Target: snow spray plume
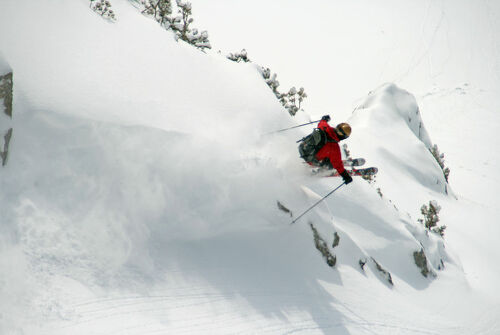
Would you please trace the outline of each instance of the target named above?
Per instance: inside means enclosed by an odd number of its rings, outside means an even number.
[[[291,224],[295,223],[297,221],[304,215],[316,206],[322,201],[325,199],[341,187],[347,183],[344,182],[337,187],[322,198],[315,203],[315,204],[310,207],[295,219],[291,222]]]

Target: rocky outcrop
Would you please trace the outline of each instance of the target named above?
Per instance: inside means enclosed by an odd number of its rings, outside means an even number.
[[[395,285],[394,284],[392,279],[392,275],[386,270],[372,257],[371,259],[372,261],[375,265],[376,270],[378,271],[380,276],[391,286]]]
[[[419,250],[421,251],[415,251],[413,254],[414,259],[415,263],[420,270],[422,275],[427,278],[429,276],[436,277],[436,274],[429,268],[427,258],[423,249]]]
[[[2,105],[5,114],[11,118],[12,116],[13,86],[13,74],[14,73],[10,72],[2,75],[0,72],[0,102],[3,101]]]
[[[12,138],[12,132],[13,132],[12,128],[9,128],[6,133],[4,137],[4,146],[2,151],[0,151],[0,155],[2,162],[2,166],[5,166],[7,162],[8,152],[11,136]]]
[[[2,139],[0,139],[0,158],[3,166],[5,166],[7,162],[9,150],[9,146],[11,138],[12,138],[13,130],[10,126],[10,119],[12,118],[13,92],[13,74],[11,70],[10,72],[6,73],[0,73],[0,136],[2,136]]]
[[[316,249],[321,253],[326,262],[330,267],[334,267],[336,264],[337,259],[335,255],[332,253],[328,247],[328,245],[324,239],[320,236],[317,230],[311,222],[310,225],[311,229],[313,232],[313,236]],[[336,234],[337,239],[338,238],[338,234]],[[337,246],[338,244],[338,239],[337,241]]]
[[[391,273],[385,269],[372,257],[368,258],[361,258],[358,262],[359,265],[362,271],[365,271],[365,267],[368,263],[369,266],[379,278],[381,280],[387,285],[390,287],[394,286],[394,282],[393,282]]]

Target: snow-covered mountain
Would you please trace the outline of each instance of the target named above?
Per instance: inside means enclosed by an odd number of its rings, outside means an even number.
[[[495,284],[500,275],[496,260],[500,250],[495,243],[498,196],[492,192],[492,202],[462,197],[466,176],[459,172],[450,185],[430,151],[443,119],[421,115],[447,103],[453,96],[437,89],[423,96],[416,96],[398,84],[379,82],[357,105],[347,120],[354,129],[346,143],[351,156],[367,158],[367,166],[377,166],[380,172],[371,183],[360,178],[341,188],[294,224],[290,224],[299,214],[341,183],[341,179],[316,177],[298,156],[296,141],[312,130],[312,126],[276,133],[271,132],[315,119],[319,114],[301,110],[294,119],[289,115],[263,80],[258,63],[234,63],[215,51],[204,53],[180,41],[141,12],[134,1],[112,0],[116,23],[104,19],[90,9],[88,1],[3,1],[0,5],[0,75],[13,71],[13,118],[1,113],[0,136],[12,128],[7,164],[0,169],[0,332],[4,334],[266,334],[302,333],[307,334],[442,334],[499,333],[500,293]],[[444,239],[419,224],[421,206],[435,200],[442,208],[440,224],[447,225]],[[461,136],[463,121],[454,120],[440,138]],[[492,114],[480,114],[488,136],[499,120]],[[469,146],[464,153],[453,152],[456,161],[465,162]],[[488,142],[478,149],[482,153],[493,147]],[[490,156],[492,167],[498,165],[497,154]],[[448,149],[455,141],[448,139]]]

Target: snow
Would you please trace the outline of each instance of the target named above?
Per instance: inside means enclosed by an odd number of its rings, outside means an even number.
[[[380,172],[377,176],[377,181],[382,193],[395,202],[396,207],[401,206],[413,216],[420,214],[420,206],[428,201],[429,194],[437,193],[435,197],[448,192],[448,187],[442,171],[437,162],[430,153],[431,141],[421,118],[415,98],[392,84],[383,86],[371,94],[367,99],[354,113],[350,121],[356,132],[353,133],[349,142],[352,152],[368,151],[366,155],[367,164],[379,167]],[[422,186],[426,188],[425,192],[417,192],[410,197],[406,196],[409,189],[414,190]]]
[[[346,141],[353,157],[363,157],[380,171],[372,184],[359,179],[341,188],[294,224],[290,221],[342,182],[336,178],[317,178],[299,158],[295,141],[309,132],[312,126],[274,134],[268,132],[316,119],[326,112],[314,107],[290,117],[261,77],[259,57],[270,53],[269,65],[285,83],[300,70],[285,74],[286,66],[306,54],[322,54],[321,38],[303,40],[304,47],[279,68],[271,60],[288,50],[288,39],[294,40],[297,26],[286,23],[299,9],[307,18],[313,7],[297,3],[282,7],[278,2],[247,5],[265,17],[276,18],[276,10],[287,9],[278,29],[293,29],[280,40],[258,48],[255,59],[249,47],[249,57],[258,63],[233,63],[215,51],[206,54],[185,44],[138,11],[129,1],[112,0],[117,22],[111,23],[90,10],[86,1],[4,1],[0,5],[0,43],[5,60],[14,71],[14,113],[10,125],[14,130],[8,164],[0,170],[0,334],[112,334],[184,333],[233,334],[237,333],[372,334],[496,334],[500,330],[499,250],[496,241],[499,196],[494,172],[499,163],[494,134],[499,117],[488,106],[494,105],[495,80],[476,80],[458,90],[441,89],[446,81],[457,82],[444,71],[434,89],[412,69],[424,63],[421,52],[415,54],[403,81],[380,80],[403,73],[404,63],[387,64],[387,75],[374,75],[381,69],[360,56],[369,46],[376,47],[382,57],[389,41],[403,42],[404,32],[386,26],[406,23],[406,16],[395,21],[380,20],[391,38],[381,41],[362,34],[384,14],[384,8],[370,5],[371,14],[361,14],[362,4],[314,3],[322,8],[320,20],[311,22],[312,29],[328,19],[354,29],[351,34],[367,42],[329,56],[327,63],[338,69],[350,61],[354,66],[325,81],[325,72],[311,71],[321,86],[334,83],[333,123],[344,116],[353,127],[353,135]],[[453,7],[445,0],[441,12],[431,4],[389,3],[395,11],[415,10],[412,22],[424,16],[423,26],[413,25],[409,33],[421,26],[423,43],[437,44],[443,33],[438,29],[445,21],[452,27],[470,5],[464,1]],[[195,26],[227,39],[219,29],[229,20],[243,21],[226,26],[243,29],[248,6],[220,0],[211,8],[194,1]],[[440,224],[446,224],[445,239],[426,231],[417,221],[422,205],[434,200],[442,207]],[[338,261],[330,268],[315,247],[312,224]],[[449,186],[428,148],[438,143],[451,170]],[[412,257],[424,248],[432,274],[424,278]],[[304,82],[309,101],[326,105],[322,89]],[[210,12],[222,6],[235,15],[221,17],[217,25],[209,25]],[[347,74],[367,71],[369,80],[356,86]],[[479,152],[484,176],[473,172],[473,152]],[[471,63],[479,69],[499,66],[489,58],[483,64],[471,55]],[[391,51],[395,61],[399,52],[411,52],[421,45],[399,46]],[[470,141],[464,143],[463,129],[482,129],[483,140],[474,131]],[[324,26],[326,34],[341,41],[350,37]],[[293,216],[278,209],[277,200],[292,211]],[[484,2],[475,13],[482,16],[488,3]],[[428,39],[428,29],[436,19],[438,24]],[[356,13],[353,23],[341,15]],[[391,274],[392,285],[377,264]],[[335,236],[340,237],[339,246],[331,247]],[[316,66],[327,68],[321,57]]]
[[[4,57],[0,52],[0,75],[4,75],[10,72],[11,70],[10,66],[9,65],[4,58]]]

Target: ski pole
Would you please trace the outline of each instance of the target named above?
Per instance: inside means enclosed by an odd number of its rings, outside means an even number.
[[[295,223],[297,221],[304,215],[329,196],[345,184],[345,182],[344,182],[341,184],[322,198],[315,203],[315,204],[310,207],[295,219],[291,222],[291,224]]]
[[[303,124],[287,128],[282,129],[275,131],[264,134],[265,135],[273,134],[276,133],[281,132],[292,129],[300,127],[311,124],[316,123],[322,120],[316,120],[318,121],[313,121]]]

